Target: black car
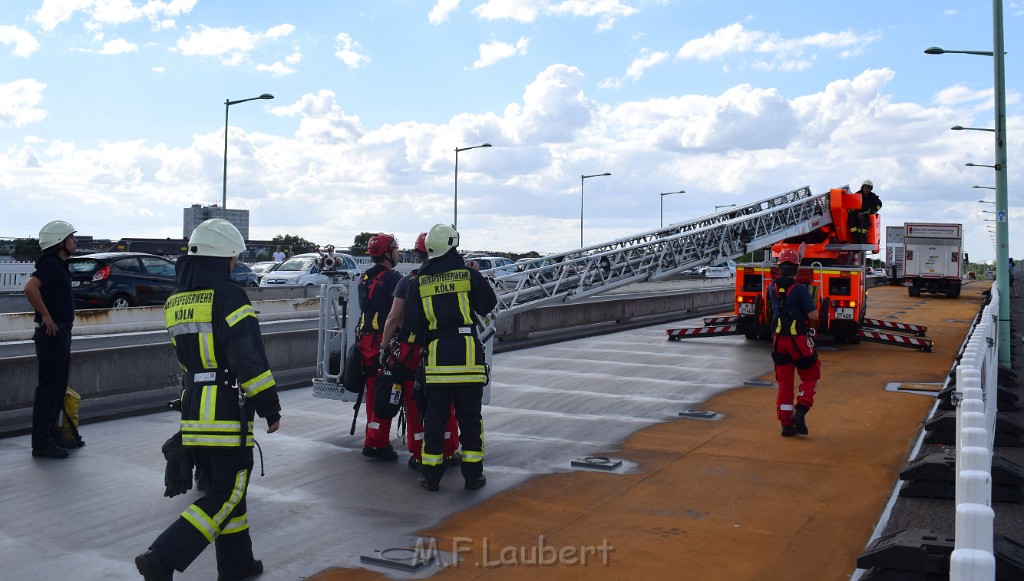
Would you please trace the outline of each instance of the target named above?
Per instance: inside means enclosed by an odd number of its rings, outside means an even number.
[[[131,252],[109,252],[69,257],[68,264],[72,280],[72,288],[76,309],[99,308],[124,308],[134,306],[163,305],[176,286],[175,263],[166,258],[150,254]]]
[[[255,272],[246,264],[239,262],[236,265],[231,274],[231,279],[242,287],[254,287],[259,286],[259,281],[260,275]]]

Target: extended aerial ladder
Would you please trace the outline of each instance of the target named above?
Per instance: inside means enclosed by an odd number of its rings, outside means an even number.
[[[496,310],[482,324],[481,337],[489,354],[492,349],[494,317],[553,304],[574,302],[633,283],[666,279],[693,267],[720,264],[744,255],[748,247],[761,248],[782,240],[810,232],[828,222],[827,201],[822,195],[814,196],[808,186],[755,202],[610,242],[547,256],[534,267],[512,274],[500,274],[499,270],[480,271],[493,281],[498,299]],[[339,274],[333,283],[322,287],[318,334],[317,369],[313,382],[315,396],[349,401],[356,396],[344,389],[342,378],[347,348],[354,340],[354,323],[360,315],[354,281],[343,280]]]
[[[878,215],[867,216],[868,227],[862,239],[854,232],[859,222],[851,222],[851,212],[859,212],[861,205],[860,195],[843,186],[818,196],[828,220],[812,219],[807,226],[815,226],[813,230],[774,243],[770,249],[775,256],[785,249],[796,250],[802,259],[795,279],[808,288],[819,312],[818,318],[810,324],[817,335],[830,336],[837,342],[858,343],[862,340],[932,352],[932,340],[923,337],[927,329],[921,326],[866,317],[868,280],[865,269],[865,252],[878,250],[880,223]],[[704,327],[671,329],[666,330],[669,340],[743,334],[749,339],[766,339],[770,337],[774,318],[768,297],[770,284],[781,275],[775,260],[768,260],[766,255],[766,260],[760,263],[741,264],[736,266],[734,316],[704,318]]]

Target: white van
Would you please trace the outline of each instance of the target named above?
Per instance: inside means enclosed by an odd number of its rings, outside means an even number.
[[[318,286],[331,283],[333,278],[321,273],[323,258],[320,253],[305,253],[290,257],[277,268],[264,276],[260,283],[260,287],[303,286]],[[329,256],[336,261],[336,266],[331,268],[331,272],[340,271],[346,273],[353,279],[360,277],[361,271],[352,256],[336,253]]]
[[[725,265],[713,266],[708,266],[704,271],[704,278],[731,278],[735,276],[736,266],[735,262],[731,260],[728,260]]]

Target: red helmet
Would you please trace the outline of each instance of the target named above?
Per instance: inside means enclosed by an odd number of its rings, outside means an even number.
[[[374,258],[380,257],[393,248],[398,248],[398,243],[394,236],[384,233],[380,233],[373,236],[369,241],[367,245],[367,250],[370,256]]]
[[[427,232],[422,232],[424,233],[420,233],[415,242],[414,249],[418,252],[425,254],[428,252],[426,248],[426,240]]]
[[[779,254],[779,263],[789,263],[799,265],[799,257],[797,251],[792,249],[783,249]]]

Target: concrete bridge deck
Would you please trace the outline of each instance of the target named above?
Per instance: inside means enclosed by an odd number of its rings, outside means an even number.
[[[989,284],[970,284],[960,299],[910,299],[902,288],[871,290],[871,316],[928,325],[937,350],[925,353],[873,344],[822,346],[823,375],[807,438],[780,438],[772,388],[743,386],[748,380],[773,380],[767,345],[735,336],[668,343],[664,324],[495,355],[491,405],[485,407],[488,487],[466,493],[458,473],[449,473],[437,494],[420,489],[403,453],[397,464],[383,464],[360,457],[361,436],[349,436],[351,405],[311,398],[309,388],[284,391],[282,431],[261,437],[266,474],[251,481],[249,511],[256,554],[267,567],[262,579],[486,578],[491,579],[688,579],[701,580],[848,579],[878,520],[934,397],[885,391],[886,384],[942,382]],[[132,560],[196,495],[163,499],[161,443],[176,430],[176,415],[169,412],[88,424],[82,430],[88,445],[63,462],[30,458],[28,436],[0,439],[0,579],[136,579]],[[360,564],[360,557],[386,548],[414,546],[418,540],[441,550],[440,561],[412,574]],[[211,548],[177,579],[215,579],[214,554]],[[613,471],[571,467],[572,459],[589,456],[618,457],[623,466]],[[717,420],[679,419],[678,411],[698,407],[721,413]],[[562,555],[552,564],[539,566],[531,555],[546,558],[552,549]],[[451,564],[456,549],[462,561]]]

